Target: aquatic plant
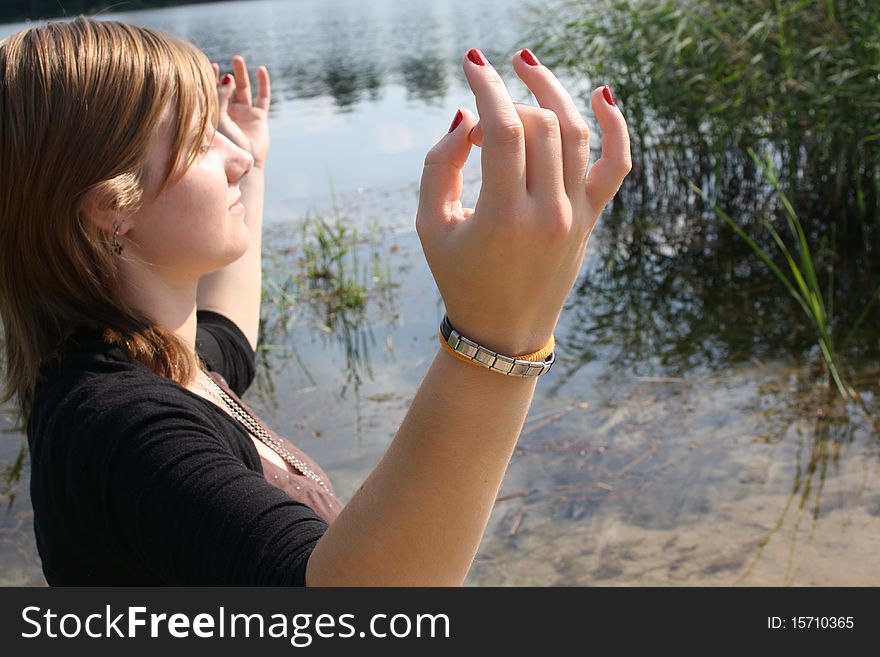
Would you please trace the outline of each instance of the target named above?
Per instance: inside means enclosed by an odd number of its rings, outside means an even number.
[[[743,0],[721,3],[710,0],[562,0],[549,6],[554,20],[538,19],[535,27],[541,59],[592,84],[611,83],[631,127],[635,165],[626,187],[651,195],[666,183],[678,184],[683,177],[703,181],[703,186],[736,187],[748,184],[753,173],[746,149],[774,154],[786,194],[811,222],[808,231],[821,229],[830,220],[838,225],[840,235],[856,232],[859,241],[876,250],[880,217],[880,38],[880,3],[861,0]]]
[[[351,383],[359,387],[364,375],[373,376],[368,347],[375,342],[367,317],[369,302],[374,301],[381,316],[392,321],[397,317],[392,293],[396,286],[392,278],[390,256],[396,248],[388,245],[377,221],[373,219],[365,236],[341,218],[334,199],[334,210],[330,218],[312,213],[306,216],[300,228],[298,241],[287,226],[275,236],[268,235],[263,271],[262,310],[259,341],[258,387],[270,398],[274,395],[273,372],[293,358],[310,386],[317,385],[296,348],[296,340],[290,339],[290,333],[300,317],[317,335],[334,340],[344,351],[348,375],[342,392]]]
[[[586,83],[584,89],[609,82],[629,122],[635,167],[615,202],[614,212],[606,219],[607,229],[632,235],[632,242],[656,240],[658,233],[685,246],[671,257],[684,272],[694,254],[710,253],[719,267],[737,271],[730,278],[741,282],[742,258],[731,251],[730,241],[740,238],[785,287],[808,322],[833,386],[848,398],[853,392],[841,378],[840,355],[870,357],[876,350],[876,324],[880,275],[877,253],[880,248],[880,39],[880,3],[857,0],[740,0],[723,4],[706,0],[562,0],[548,4],[554,20],[535,20],[536,47],[543,61]],[[763,308],[776,293],[764,287],[755,303]],[[705,207],[715,208],[725,222],[707,220]],[[772,321],[792,322],[781,309]],[[786,226],[778,230],[768,216],[777,216]],[[736,207],[735,222],[725,213]]]
[[[302,275],[310,297],[319,298],[325,303],[328,316],[347,311],[362,311],[366,303],[366,287],[360,278],[358,248],[358,231],[345,226],[337,216],[331,224],[322,216],[307,216],[302,228]]]
[[[726,212],[715,204],[714,210],[738,236],[742,238],[760,258],[789,293],[801,309],[813,328],[829,377],[842,397],[855,400],[859,396],[854,389],[842,379],[835,347],[832,319],[834,297],[833,292],[833,281],[829,283],[827,299],[823,299],[823,293],[816,271],[815,256],[809,245],[803,226],[791,202],[782,189],[772,161],[769,157],[762,158],[749,149],[749,155],[775,190],[787,227],[791,245],[783,238],[770,219],[765,219],[763,225],[777,247],[787,266],[789,274],[777,265],[770,253],[762,246]],[[880,293],[879,286],[849,332],[854,335],[866,318],[871,307]],[[691,188],[703,195],[703,190],[691,183]]]

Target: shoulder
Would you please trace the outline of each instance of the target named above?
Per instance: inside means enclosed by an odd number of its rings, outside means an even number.
[[[157,375],[112,345],[80,344],[48,378],[38,390],[28,428],[31,451],[31,491],[35,533],[48,580],[60,583],[125,583],[231,584],[302,583],[309,553],[327,525],[310,510],[265,481],[257,452],[252,443],[225,414],[175,383]]]
[[[84,339],[75,340],[59,365],[49,372],[37,388],[32,419],[38,421],[42,417],[67,409],[100,414],[111,409],[127,408],[131,409],[142,408],[158,398],[171,398],[179,405],[185,403],[180,395],[173,394],[174,389],[183,390],[179,385],[151,371],[143,364],[132,358],[119,347],[106,343],[95,335]]]
[[[38,388],[28,426],[28,434],[34,456],[46,451],[79,449],[94,456],[123,448],[133,442],[144,445],[152,438],[155,449],[173,448],[173,440],[183,436],[233,454],[252,467],[259,458],[251,446],[228,428],[204,401],[187,391],[177,383],[156,374],[117,347],[94,338],[79,341],[65,357],[61,365],[48,375]]]

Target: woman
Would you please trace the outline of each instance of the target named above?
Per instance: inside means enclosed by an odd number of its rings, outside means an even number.
[[[253,379],[259,312],[263,170],[268,149],[269,74],[260,67],[254,95],[243,59],[233,59],[233,74],[222,77],[193,46],[140,27],[81,18],[13,34],[0,47],[0,309],[4,324],[7,366],[4,400],[15,396],[28,427],[36,537],[49,584],[446,585],[462,583],[473,560],[540,375],[553,363],[553,329],[578,273],[591,229],[631,167],[625,122],[607,87],[594,90],[591,104],[603,131],[602,156],[589,170],[589,137],[585,123],[562,85],[527,49],[515,54],[514,67],[541,106],[513,105],[498,74],[477,49],[462,61],[481,119],[463,109],[425,160],[416,225],[427,259],[447,308],[437,353],[397,434],[383,458],[343,509],[323,472],[296,448],[260,423],[238,399]],[[475,210],[461,207],[462,168],[474,143],[482,147],[483,187]]]

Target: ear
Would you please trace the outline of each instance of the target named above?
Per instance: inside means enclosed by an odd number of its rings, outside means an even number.
[[[119,214],[108,208],[102,207],[93,193],[88,192],[79,205],[79,214],[87,221],[89,225],[95,228],[101,233],[108,235],[113,235],[116,225],[120,223],[120,219],[116,216]]]
[[[140,195],[136,188],[130,180],[120,180],[123,176],[99,183],[88,190],[83,196],[79,204],[79,212],[88,222],[100,231],[107,235],[117,234],[121,236],[131,230],[134,224],[132,217]]]

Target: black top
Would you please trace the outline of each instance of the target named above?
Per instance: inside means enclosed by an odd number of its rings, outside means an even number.
[[[38,387],[28,427],[31,462],[31,491],[36,539],[46,579],[50,585],[303,585],[308,556],[328,525],[311,510],[266,481],[258,454],[250,438],[234,420],[210,402],[152,371],[117,347],[103,342],[97,332],[79,331],[61,365]],[[220,373],[238,395],[242,394],[254,377],[254,352],[236,325],[218,313],[199,311],[197,348],[212,370]]]

